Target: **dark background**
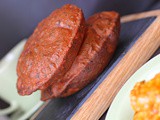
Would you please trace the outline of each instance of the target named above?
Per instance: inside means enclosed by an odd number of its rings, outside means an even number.
[[[58,8],[67,3],[74,4],[78,6],[83,9],[84,13],[84,14],[86,18],[94,13],[107,10],[113,10],[118,11],[121,15],[122,16],[127,14],[139,12],[157,8],[159,8],[160,4],[160,0],[0,0],[0,59],[13,47],[20,41],[24,38],[28,38],[30,36],[34,29],[40,21],[51,13],[54,9]]]

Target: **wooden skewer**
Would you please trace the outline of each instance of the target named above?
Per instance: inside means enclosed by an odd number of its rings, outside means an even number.
[[[145,18],[159,16],[160,14],[160,10],[151,10],[153,11],[148,11],[134,14],[128,15],[121,17],[121,23],[124,23],[136,20]]]
[[[160,17],[157,17],[155,20],[148,28],[144,33],[137,41],[133,46],[122,59],[104,80],[97,88],[93,93],[85,102],[81,107],[73,116],[70,120],[95,120],[99,119],[109,106],[117,93],[130,76],[146,62],[158,48],[160,45]],[[125,18],[124,16],[123,21],[124,23],[124,19]]]

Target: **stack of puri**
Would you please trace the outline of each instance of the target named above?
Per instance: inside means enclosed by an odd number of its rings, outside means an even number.
[[[38,90],[41,90],[41,100],[45,101],[52,98],[65,97],[73,94],[77,92],[83,88],[88,84],[94,80],[104,69],[107,65],[111,59],[117,47],[120,29],[120,23],[119,14],[113,11],[106,11],[99,13],[95,14],[90,17],[85,21],[83,13],[81,9],[74,5],[67,4],[60,8],[54,11],[46,18],[40,22],[32,34],[27,41],[21,54],[18,61],[17,68],[17,76],[18,74],[17,87],[18,93],[23,96],[25,95],[29,95]]]

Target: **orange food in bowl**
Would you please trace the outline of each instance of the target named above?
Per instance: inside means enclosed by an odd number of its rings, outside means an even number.
[[[136,83],[136,84],[132,90],[130,94],[131,105],[133,109],[135,112],[133,120],[160,120],[160,73],[153,78],[149,81],[144,81]]]

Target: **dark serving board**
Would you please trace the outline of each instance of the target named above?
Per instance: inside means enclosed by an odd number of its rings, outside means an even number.
[[[79,92],[73,95],[66,98],[56,99],[54,99],[48,102],[48,104],[40,111],[38,111],[38,115],[35,118],[35,120],[61,120],[70,119],[74,114],[82,105],[88,98],[93,92],[97,87],[104,79],[116,65],[121,59],[125,54],[132,46],[141,35],[155,19],[154,17],[151,18],[143,19],[131,22],[125,23],[121,25],[121,33],[118,47],[112,60],[108,66],[105,69],[99,76],[96,80],[87,86]],[[106,112],[102,117],[101,120],[103,120],[105,117]],[[159,53],[160,53],[160,49],[156,52]]]

